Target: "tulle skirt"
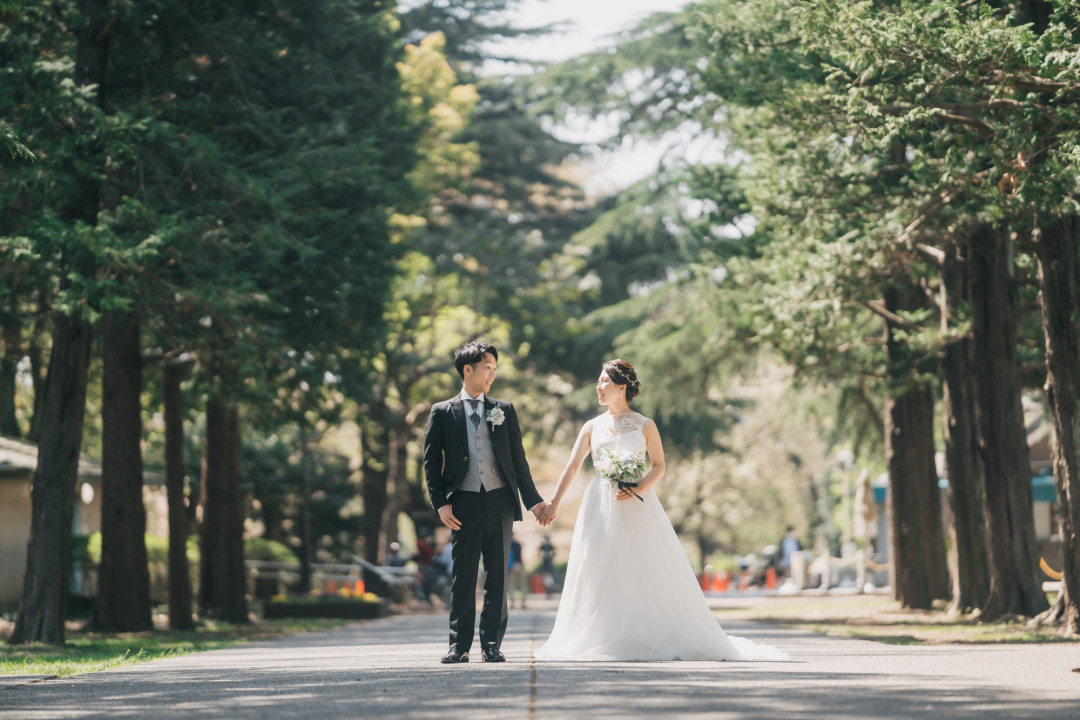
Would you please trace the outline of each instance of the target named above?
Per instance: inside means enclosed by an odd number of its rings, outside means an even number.
[[[640,494],[645,499],[614,500],[615,491],[602,478],[596,477],[588,484],[576,523],[565,581],[554,627],[546,643],[534,653],[538,661],[635,661],[788,659],[780,650],[726,634],[713,616],[677,536],[656,495],[651,490]]]

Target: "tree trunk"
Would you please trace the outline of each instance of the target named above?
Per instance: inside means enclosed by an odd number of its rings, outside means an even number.
[[[229,622],[247,622],[247,613],[244,595],[243,540],[243,509],[240,497],[238,414],[236,408],[228,406],[221,399],[213,398],[207,402],[202,485],[203,518],[200,536],[200,574],[199,605],[205,613]]]
[[[193,593],[186,548],[188,531],[187,511],[185,507],[185,478],[183,417],[181,383],[184,369],[180,364],[165,363],[162,368],[165,435],[165,467],[169,524],[168,579],[169,587],[169,625],[172,629],[185,630],[194,628],[192,609]]]
[[[972,300],[978,398],[980,441],[985,471],[985,507],[990,567],[990,584],[988,597],[982,608],[982,618],[992,620],[1007,615],[1034,616],[1049,607],[1039,579],[1038,552],[1035,538],[1030,463],[1021,400],[1021,386],[1017,353],[1016,309],[1017,297],[1008,237],[999,229],[984,225],[973,236],[972,268]]]
[[[941,515],[940,493],[934,459],[934,397],[927,384],[911,384],[888,394],[886,401],[886,463],[889,475],[889,491],[891,498],[892,558],[895,597],[906,608],[930,609],[934,599],[946,596],[948,583]],[[896,338],[890,325],[887,332],[888,369],[896,387],[901,379],[912,375],[906,344]],[[886,307],[893,312],[917,309],[921,302],[921,293],[914,288],[902,289],[891,288],[885,292]]]
[[[42,434],[32,486],[32,516],[26,568],[19,611],[10,643],[39,642],[61,645],[65,642],[64,623],[69,574],[69,549],[74,498],[83,428],[91,338],[90,324],[80,316],[68,316],[58,313],[55,321],[52,351],[42,411]]]
[[[149,571],[145,540],[146,518],[143,496],[141,391],[142,387],[142,362],[139,329],[136,319],[128,314],[113,313],[104,320],[102,435],[101,535],[102,547],[98,600],[93,627],[104,632],[138,632],[152,629]]]
[[[386,545],[399,541],[398,522],[401,513],[409,503],[408,464],[408,443],[411,436],[411,428],[401,419],[390,428],[388,434],[389,452],[388,485],[392,488],[389,492],[382,520]]]
[[[32,515],[26,569],[18,615],[10,643],[39,642],[62,645],[65,641],[65,604],[68,592],[70,532],[83,426],[92,328],[78,309],[72,315],[57,312],[54,322],[49,368],[43,392],[38,459],[31,490]],[[78,28],[78,46],[73,81],[77,88],[96,85],[96,103],[104,105],[105,67],[109,42],[105,0],[84,0],[82,10],[83,25]],[[71,159],[67,168],[79,187],[60,215],[66,223],[96,226],[99,206],[100,183],[93,168],[88,171]],[[69,287],[71,275],[89,276],[94,268],[85,248],[77,248],[75,252],[65,251],[60,262],[61,289]],[[95,164],[95,158],[81,157],[80,163]],[[90,133],[92,127],[80,128]]]
[[[49,306],[49,300],[47,292],[43,290],[39,292],[39,316],[34,325],[34,333],[28,344],[28,355],[33,387],[33,411],[27,436],[31,442],[38,443],[41,436],[41,428],[44,414],[43,410],[45,394],[46,368],[46,362],[44,358],[44,352],[39,339],[45,336],[45,308]]]
[[[230,404],[226,416],[229,447],[228,460],[228,480],[226,496],[227,504],[224,551],[229,581],[225,588],[223,618],[234,623],[245,623],[249,621],[246,602],[246,570],[244,564],[244,531],[245,509],[242,464],[242,444],[238,405]]]
[[[952,595],[949,607],[950,611],[966,613],[983,606],[988,596],[989,574],[983,501],[984,485],[982,458],[979,450],[976,393],[974,382],[974,343],[970,337],[963,337],[945,346],[941,362],[943,389],[944,432],[953,523],[950,529],[950,560]],[[967,259],[959,260],[953,248],[942,271],[942,331],[948,330],[957,308],[970,301],[970,265]]]
[[[381,422],[384,418],[384,413],[378,411],[381,406],[375,406],[374,411],[369,419],[370,427],[378,428],[378,432],[364,432],[362,440],[363,446],[364,552],[366,561],[379,565],[385,553],[385,545],[381,545],[382,534],[382,521],[387,503],[387,495],[389,476],[388,462],[380,462],[380,456],[385,457],[386,449],[386,432]]]
[[[301,452],[301,483],[300,532],[301,546],[300,569],[300,591],[307,594],[312,588],[312,575],[313,551],[311,533],[310,502],[311,489],[310,484],[310,460],[307,434],[302,428],[300,432]]]
[[[1063,544],[1063,568],[1062,589],[1055,607],[1039,619],[1045,620],[1063,620],[1067,634],[1080,634],[1080,610],[1077,605],[1080,594],[1080,542],[1076,536],[1080,525],[1080,360],[1080,319],[1077,314],[1080,303],[1080,263],[1077,246],[1080,223],[1075,216],[1044,229],[1036,247],[1040,287],[1042,323],[1045,337],[1047,373],[1046,392],[1055,427],[1054,473],[1060,511],[1060,532]]]
[[[1030,23],[1036,33],[1040,35],[1045,32],[1050,23],[1053,13],[1053,3],[1043,0],[1022,0],[1016,4],[1019,23],[1025,24]]]
[[[16,414],[15,406],[17,374],[17,366],[21,357],[20,326],[13,321],[9,325],[3,326],[3,355],[0,359],[0,434],[15,437],[20,437],[21,433]]]

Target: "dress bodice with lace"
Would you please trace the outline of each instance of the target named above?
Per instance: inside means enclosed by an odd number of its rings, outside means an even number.
[[[643,430],[647,418],[639,413],[629,412],[630,413],[610,414],[606,413],[592,420],[591,437],[591,455],[594,466],[602,465],[606,455],[612,451],[623,451],[645,457],[648,450]]]
[[[647,444],[643,431],[646,418],[638,413],[621,413],[619,414],[604,414],[591,421],[591,459],[597,474],[608,479],[617,474],[616,468],[621,467],[626,468],[632,466],[640,470],[624,480],[634,480],[643,474],[647,466]]]
[[[617,490],[602,477],[611,462],[631,463],[641,461],[640,468],[648,469],[647,446],[644,429],[648,419],[638,413],[604,414],[590,421],[591,455],[597,472],[586,489],[576,521],[565,581],[554,626],[546,643],[535,652],[536,659],[550,661],[711,660],[780,659],[787,656],[776,649],[726,635],[712,615],[681,544],[653,490],[640,492],[640,499],[616,500]]]

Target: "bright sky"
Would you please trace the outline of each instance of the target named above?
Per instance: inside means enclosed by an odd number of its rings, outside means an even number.
[[[525,58],[540,60],[559,60],[590,51],[607,42],[608,36],[632,26],[649,14],[660,11],[673,11],[685,4],[687,0],[524,0],[512,17],[515,25],[522,27],[540,26],[555,22],[566,22],[571,24],[566,35],[554,36],[530,43],[515,43],[515,50]]]
[[[518,27],[533,27],[562,22],[568,25],[566,34],[558,34],[532,41],[515,41],[506,45],[509,53],[526,59],[539,60],[560,60],[591,51],[611,43],[613,34],[631,27],[651,13],[678,10],[687,0],[524,0],[509,19]],[[582,182],[588,192],[601,194],[630,185],[653,171],[672,144],[671,140],[657,143],[641,143],[599,156],[585,168],[588,178]],[[570,142],[598,142],[610,136],[615,129],[610,123],[598,122],[559,128],[556,134]],[[694,152],[708,152],[702,148],[696,148]]]

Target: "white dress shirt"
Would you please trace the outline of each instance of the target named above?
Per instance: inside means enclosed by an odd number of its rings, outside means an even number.
[[[480,401],[476,408],[476,411],[482,422],[483,418],[483,412],[485,400],[485,396],[484,392],[475,398],[469,395],[463,387],[460,396],[464,403],[466,418],[469,419],[472,414],[472,405],[469,401],[476,399]]]

